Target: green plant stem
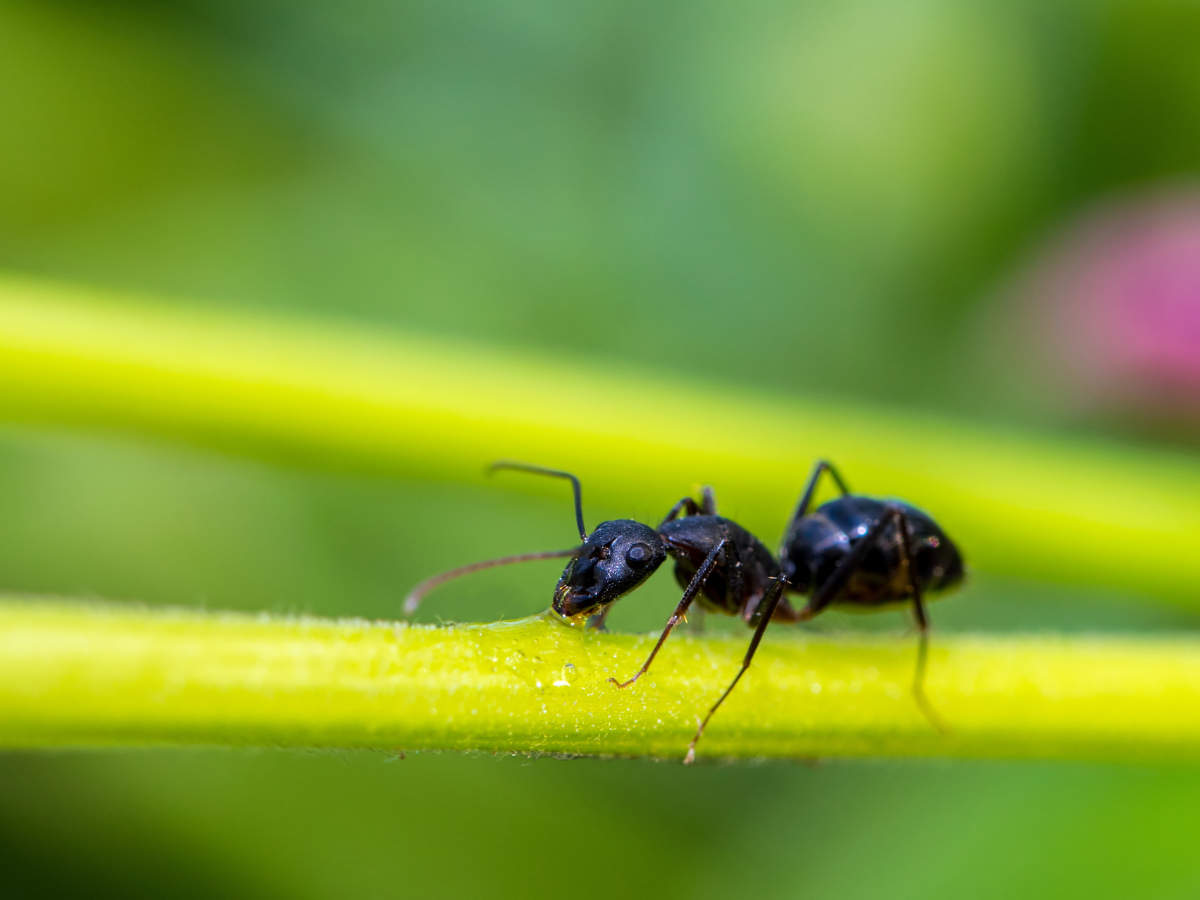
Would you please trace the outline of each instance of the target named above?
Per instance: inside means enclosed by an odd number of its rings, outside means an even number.
[[[682,757],[697,721],[737,671],[746,639],[673,637],[645,678],[620,691],[606,680],[636,671],[654,638],[586,632],[544,616],[512,622],[448,627],[133,610],[112,607],[10,601],[0,604],[0,744],[16,747],[183,745],[283,745]],[[719,713],[700,745],[701,757],[937,756],[941,757],[1200,758],[1200,640],[936,636],[929,656],[928,695],[950,729],[938,734],[915,707],[910,689],[915,644],[911,638],[818,637],[788,632],[765,640],[754,665]]]
[[[502,456],[577,470],[589,497],[604,496],[610,508],[651,518],[701,482],[716,483],[725,509],[766,538],[779,534],[816,456],[835,459],[857,491],[902,497],[934,512],[976,569],[1159,595],[1195,606],[1200,598],[1200,555],[1193,544],[1200,531],[1200,466],[1184,454],[1025,434],[925,415],[770,397],[557,357],[374,334],[342,327],[122,302],[33,282],[0,279],[0,417],[19,422],[118,429],[233,450],[455,480],[481,477],[483,464]],[[503,481],[507,489],[550,491],[557,487],[514,476]]]

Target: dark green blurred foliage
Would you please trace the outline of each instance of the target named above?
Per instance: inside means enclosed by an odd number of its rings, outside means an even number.
[[[591,761],[526,763],[510,759],[430,757],[390,761],[365,755],[227,754],[164,751],[79,759],[13,758],[0,776],[9,804],[0,816],[0,861],[8,862],[17,848],[25,883],[75,887],[87,895],[138,896],[215,896],[273,897],[512,896],[711,898],[742,896],[928,897],[1111,896],[1193,897],[1200,884],[1190,852],[1192,810],[1200,795],[1200,782],[1191,771],[1002,764],[834,765],[818,767],[707,768],[694,774],[680,766]],[[75,830],[89,837],[80,850],[63,841]]]
[[[2,2],[0,15],[0,266],[168,298],[327,316],[633,364],[697,371],[757,390],[818,393],[1030,420],[1050,418],[1052,389],[1013,376],[1025,348],[979,352],[1015,270],[1070,218],[1108,195],[1195,177],[1200,147],[1200,11],[1191,3],[749,3],[240,4],[196,1],[169,5]],[[1189,842],[1200,778],[1193,770],[955,764],[706,767],[454,757],[161,751],[0,759],[0,864],[6,896],[611,896],[629,891],[664,896],[1195,896],[1200,883]],[[441,568],[488,555],[561,545],[570,523],[566,505],[490,489],[280,469],[122,439],[0,431],[0,582],[6,589],[228,608],[392,617],[412,582]],[[932,610],[938,628],[1194,628],[1195,617],[1108,595],[983,580]],[[548,597],[557,570],[553,563],[487,575],[431,598],[427,618],[483,619],[530,613],[529,596]],[[650,629],[666,615],[676,590],[664,575],[613,614],[614,627]],[[653,516],[676,496],[647,497],[640,509],[612,509],[598,484],[589,488],[589,516]],[[774,542],[798,485],[782,485],[779,522],[746,522]],[[829,618],[817,627],[897,627],[890,617]],[[679,410],[681,429],[703,410]]]
[[[0,149],[0,264],[194,300],[329,312],[434,332],[697,369],[749,384],[1028,414],[1029,397],[977,354],[976,302],[991,297],[1023,254],[1099,196],[1194,172],[1199,144],[1200,63],[1192,49],[1200,18],[1192,4],[904,4],[866,0],[832,7],[815,4],[580,4],[357,4],[335,8],[312,4],[5,4],[0,21],[0,99],[7,117]]]

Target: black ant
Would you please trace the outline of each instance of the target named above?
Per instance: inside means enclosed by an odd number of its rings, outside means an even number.
[[[612,603],[638,586],[671,555],[683,595],[642,667],[629,680],[608,679],[620,688],[628,687],[646,672],[668,636],[698,597],[707,610],[738,616],[755,629],[738,673],[699,724],[684,761],[693,762],[696,745],[709,721],[749,667],[769,621],[805,622],[830,605],[878,606],[910,600],[921,636],[913,691],[923,712],[941,728],[922,691],[928,626],[922,595],[950,588],[963,578],[962,560],[955,546],[927,515],[904,503],[850,494],[841,476],[824,460],[816,465],[785,534],[779,560],[743,526],[716,514],[715,495],[706,486],[700,503],[686,496],[674,505],[656,529],[629,519],[602,522],[589,536],[583,522],[580,482],[570,473],[519,463],[498,461],[490,470],[509,469],[568,479],[573,486],[576,520],[582,544],[573,549],[518,555],[472,564],[430,578],[415,587],[406,600],[405,613],[412,615],[424,594],[447,580],[487,568],[538,559],[571,557],[555,588],[551,609],[569,622],[601,627]],[[843,494],[808,513],[821,473],[828,472]],[[786,590],[811,595],[803,609],[795,610],[783,595]]]

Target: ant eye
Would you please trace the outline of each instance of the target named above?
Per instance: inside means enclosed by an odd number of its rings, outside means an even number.
[[[626,557],[627,561],[633,564],[642,564],[649,560],[652,554],[651,549],[647,544],[641,543],[635,543],[628,549]]]

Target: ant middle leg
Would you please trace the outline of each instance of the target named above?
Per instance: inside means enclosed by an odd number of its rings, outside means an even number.
[[[695,759],[695,747],[712,717],[737,684],[750,665],[767,627],[771,620],[787,585],[787,581],[780,576],[768,589],[760,607],[761,614],[750,644],[744,658],[740,669],[726,689],[709,710],[705,718],[701,721],[685,755],[684,764],[692,764]]]
[[[612,676],[608,680],[620,688],[625,688],[632,684],[646,672],[672,630],[686,615],[687,611],[715,566],[719,557],[727,545],[727,539],[722,537],[708,554],[692,578],[654,647],[640,669],[627,681],[622,682]]]

